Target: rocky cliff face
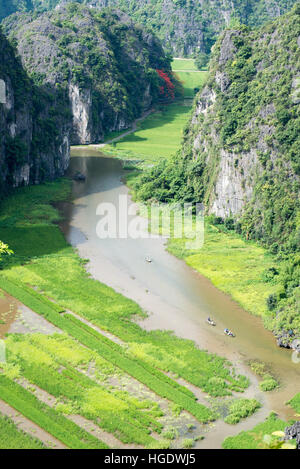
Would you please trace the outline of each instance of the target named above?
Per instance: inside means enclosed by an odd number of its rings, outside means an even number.
[[[251,26],[258,26],[285,13],[293,6],[297,0],[170,0],[77,0],[81,3],[99,9],[107,7],[121,8],[136,21],[152,29],[164,41],[164,46],[175,55],[192,55],[198,52],[209,52],[211,47],[217,36],[234,19]],[[0,11],[0,20],[5,17],[17,11],[28,11],[33,10],[40,11],[53,9],[58,5],[66,5],[74,0],[6,0]]]
[[[27,11],[33,9],[33,5],[32,0],[1,0],[0,3],[0,21],[4,18],[16,12],[17,11]]]
[[[162,201],[181,200],[204,202],[207,213],[223,218],[234,218],[236,225],[248,238],[259,239],[272,246],[275,251],[285,244],[287,250],[299,249],[300,243],[299,215],[300,211],[300,149],[299,144],[300,116],[299,99],[300,85],[300,6],[298,5],[288,14],[258,30],[249,30],[245,25],[233,30],[226,30],[214,47],[208,80],[202,91],[196,96],[192,118],[186,128],[182,151],[176,158],[176,162],[164,163],[143,177],[143,188],[139,196],[145,199],[152,197]]]
[[[106,132],[128,128],[134,119],[138,117],[156,101],[159,91],[157,69],[170,70],[170,62],[166,57],[158,40],[151,34],[136,26],[126,14],[118,11],[109,12],[105,10],[99,12],[75,3],[65,7],[61,6],[53,12],[36,17],[29,14],[16,14],[7,19],[4,24],[5,30],[11,40],[16,41],[23,65],[35,81],[54,90],[61,89],[68,95],[69,101],[68,107],[73,114],[73,126],[71,140],[72,144],[83,144],[101,141]]]
[[[300,449],[300,421],[297,422],[296,422],[291,426],[286,428],[285,431],[285,439],[288,440],[296,440],[297,445],[297,449]]]
[[[214,47],[208,80],[202,91],[196,96],[192,118],[185,129],[182,150],[173,159],[164,161],[144,173],[136,182],[137,197],[143,200],[153,199],[164,202],[203,202],[210,217],[210,223],[218,225],[225,231],[234,229],[248,240],[257,240],[277,256],[278,266],[270,271],[263,281],[271,283],[276,275],[282,290],[266,299],[270,314],[266,319],[266,324],[277,336],[279,345],[283,347],[295,347],[295,340],[300,334],[300,123],[300,3],[292,11],[274,22],[258,30],[250,30],[245,26],[225,31]]]
[[[296,206],[299,194],[299,141],[297,136],[299,123],[299,42],[300,26],[298,9],[294,9],[292,13],[257,32],[250,32],[243,28],[225,32],[215,47],[209,80],[206,86],[196,99],[194,113],[184,146],[186,154],[203,165],[202,177],[204,196],[208,211],[222,218],[240,216],[251,207],[258,220],[263,224],[262,212],[267,209],[275,194],[279,195],[279,186],[285,187]]]
[[[297,0],[166,0],[80,0],[80,3],[86,4],[95,8],[112,7],[122,8],[127,13],[136,21],[152,29],[162,39],[164,44],[175,56],[192,55],[198,52],[209,52],[212,45],[220,31],[229,25],[231,20],[235,19],[250,26],[257,26],[277,17],[289,10]],[[49,7],[49,0],[32,0],[35,6]],[[55,0],[54,3],[62,5],[70,2],[72,0]]]
[[[37,89],[24,71],[20,62],[15,56],[15,52],[4,36],[0,33],[0,85],[1,90],[0,103],[0,190],[1,194],[9,185],[13,187],[38,183],[46,179],[52,179],[63,174],[68,165],[69,155],[69,137],[70,129],[59,109],[53,110],[53,100],[46,91]]]

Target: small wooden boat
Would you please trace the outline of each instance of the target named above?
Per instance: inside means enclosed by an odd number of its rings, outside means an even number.
[[[74,180],[77,181],[84,181],[86,180],[86,176],[83,174],[79,172],[77,172],[73,177]]]
[[[224,332],[224,334],[228,336],[229,337],[234,337],[232,338],[236,337],[234,333],[231,331],[227,329],[225,329]]]
[[[211,320],[212,319],[207,319],[207,321],[206,321],[209,325],[213,326],[217,326],[216,325],[215,321]]]

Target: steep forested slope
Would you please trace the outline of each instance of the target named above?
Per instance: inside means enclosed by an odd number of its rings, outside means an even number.
[[[0,196],[6,187],[32,183],[37,183],[63,174],[68,165],[69,153],[69,118],[63,106],[64,96],[58,93],[54,94],[50,88],[37,88],[22,67],[20,62],[15,55],[15,51],[0,31],[0,78],[2,86],[0,109]]]
[[[241,22],[251,26],[258,26],[269,20],[277,17],[290,9],[297,0],[78,0],[79,2],[96,8],[111,7],[121,8],[135,20],[152,29],[163,40],[166,47],[176,55],[186,54],[190,55],[200,50],[205,53],[209,51],[219,32],[229,25],[232,20]],[[74,0],[25,0],[18,2],[14,0],[0,0],[5,2],[2,8],[0,2],[0,19],[16,11],[28,11],[34,9],[38,11],[48,10],[60,5],[72,2]]]
[[[5,21],[4,28],[12,44],[16,45],[21,61],[16,56],[16,50],[1,33],[0,40],[0,78],[5,89],[6,99],[0,106],[1,134],[0,138],[1,150],[1,188],[39,182],[63,174],[68,164],[70,143],[87,143],[101,140],[106,132],[126,128],[139,116],[155,102],[161,100],[165,82],[158,74],[167,73],[171,76],[170,63],[166,57],[158,40],[151,34],[136,26],[125,13],[104,11],[98,12],[77,4],[61,8],[58,12],[46,13],[40,16],[23,13],[12,15]]]
[[[250,25],[259,25],[278,16],[292,7],[295,1],[291,0],[269,0],[265,1],[249,0],[157,0],[86,0],[87,3],[97,6],[104,5],[117,5],[123,8],[138,21],[152,28],[165,43],[168,48],[176,55],[191,55],[199,50],[208,53],[218,34],[234,19]]]
[[[300,4],[290,13],[257,31],[252,31],[244,27],[226,31],[214,48],[208,82],[196,98],[193,115],[186,129],[182,152],[172,162],[163,162],[142,176],[138,190],[139,198],[146,199],[153,197],[162,201],[182,200],[204,202],[208,213],[216,217],[217,222],[226,219],[226,227],[234,228],[248,239],[258,240],[268,246],[278,256],[278,260],[287,260],[287,267],[282,279],[283,290],[279,297],[269,298],[269,309],[276,312],[273,329],[300,329],[299,310],[300,258],[300,109],[300,52]],[[278,274],[275,268],[269,279]]]
[[[49,86],[62,91],[68,95],[73,117],[73,126],[72,143],[87,143],[99,141],[107,131],[121,130],[128,127],[133,120],[160,98],[160,88],[163,80],[159,77],[157,69],[171,74],[170,63],[163,51],[159,41],[150,33],[135,25],[127,15],[121,12],[104,10],[100,12],[78,4],[71,4],[56,11],[46,13],[37,17],[33,14],[15,14],[5,20],[4,27],[7,34],[16,44],[24,66],[37,85]]]
[[[28,11],[32,9],[33,9],[33,5],[32,0],[0,0],[0,21],[4,18],[17,11]]]

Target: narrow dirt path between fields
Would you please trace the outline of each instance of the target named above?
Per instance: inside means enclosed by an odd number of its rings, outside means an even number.
[[[105,443],[110,447],[116,449],[137,449],[142,446],[125,444],[119,440],[112,434],[107,432],[101,428],[93,422],[77,414],[75,415],[65,415],[64,413],[64,417],[72,421],[81,428],[94,436],[101,441]],[[22,377],[18,382],[22,387],[33,394],[42,402],[52,408],[55,408],[57,403],[57,399],[46,391],[31,383],[26,379]]]
[[[38,439],[43,443],[49,448],[60,449],[66,449],[67,447],[62,443],[50,434],[28,419],[2,400],[0,400],[0,413],[10,418],[16,425],[18,429],[22,430],[31,436]]]
[[[66,310],[64,314],[68,314],[73,316],[84,324],[88,326],[100,334],[104,336],[120,346],[125,347],[126,345],[121,339],[107,331],[105,331],[91,322],[79,315],[75,313],[70,310]]]

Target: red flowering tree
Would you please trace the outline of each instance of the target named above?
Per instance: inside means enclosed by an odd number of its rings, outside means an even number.
[[[159,88],[160,99],[163,101],[167,101],[174,100],[175,96],[175,87],[167,73],[163,71],[158,69],[157,72],[160,79],[160,90]]]

